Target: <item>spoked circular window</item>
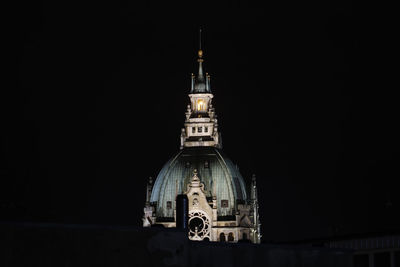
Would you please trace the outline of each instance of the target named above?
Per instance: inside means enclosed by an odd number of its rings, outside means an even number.
[[[204,212],[200,211],[196,210],[198,211],[190,211],[189,216],[189,239],[194,240],[202,240],[206,238],[210,239],[210,221],[208,217]]]

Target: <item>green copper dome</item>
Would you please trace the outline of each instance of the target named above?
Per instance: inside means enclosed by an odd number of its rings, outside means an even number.
[[[183,149],[175,156],[166,163],[158,175],[151,194],[150,202],[156,203],[156,217],[161,218],[170,218],[174,217],[175,199],[176,195],[184,193],[187,189],[188,184],[193,175],[194,169],[197,169],[199,178],[204,185],[207,197],[211,199],[213,195],[216,195],[218,205],[217,216],[224,216],[235,215],[237,201],[243,200],[247,199],[245,184],[243,178],[231,160],[226,157],[219,148],[212,147],[189,147]]]

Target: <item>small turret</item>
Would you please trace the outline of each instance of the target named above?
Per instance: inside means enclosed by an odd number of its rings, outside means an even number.
[[[256,178],[256,175],[254,174],[252,175],[251,190],[251,199],[252,201],[257,200],[258,197],[257,196]]]
[[[251,187],[250,198],[251,198],[250,203],[251,201],[252,210],[253,224],[252,235],[253,243],[260,243],[261,241],[261,236],[260,223],[258,209],[258,199],[256,181],[256,177],[254,173],[252,177]]]
[[[191,92],[195,91],[194,90],[195,82],[195,76],[192,72],[191,75]]]
[[[150,176],[147,184],[146,197],[146,205],[147,207],[150,203],[150,199],[152,190],[153,182],[153,178],[151,177]]]
[[[210,76],[207,72],[206,75],[206,90],[207,92],[211,92],[210,85]]]
[[[150,176],[146,187],[146,200],[144,210],[144,215],[142,219],[143,221],[143,227],[150,227],[155,221],[154,212],[155,210],[153,206],[151,205],[150,200],[153,187],[153,178],[151,177]]]

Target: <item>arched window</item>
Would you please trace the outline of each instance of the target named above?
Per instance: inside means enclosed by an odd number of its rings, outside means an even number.
[[[232,232],[231,231],[228,235],[228,240],[229,242],[233,242],[234,241],[234,237]]]
[[[224,233],[220,233],[220,242],[225,242],[226,241],[225,236],[225,234]]]
[[[205,104],[204,101],[201,99],[200,98],[197,102],[197,110],[199,111],[203,111],[205,107],[204,108]]]

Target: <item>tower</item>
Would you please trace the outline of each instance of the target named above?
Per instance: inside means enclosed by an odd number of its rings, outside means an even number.
[[[176,227],[176,195],[185,194],[188,200],[189,211],[188,234],[189,239],[199,241],[204,240],[226,242],[248,241],[254,243],[260,243],[260,224],[259,220],[256,181],[254,176],[251,183],[250,195],[248,195],[244,180],[237,167],[222,151],[221,135],[218,129],[218,121],[212,102],[213,96],[210,84],[210,75],[203,70],[204,54],[200,47],[197,60],[198,66],[197,75],[191,74],[191,86],[188,94],[190,102],[186,109],[184,126],[181,130],[180,143],[180,151],[164,165],[157,177],[153,186],[151,178],[147,186],[146,199],[143,220],[143,227],[150,227],[155,224],[167,227]]]
[[[187,106],[186,119],[181,134],[181,150],[185,147],[211,146],[219,148],[222,148],[220,136],[218,129],[217,117],[212,104],[213,95],[211,91],[210,82],[210,76],[207,72],[204,77],[203,68],[203,52],[200,48],[198,52],[198,73],[196,77],[192,72],[191,81],[191,87],[189,96],[190,100],[190,104]]]

